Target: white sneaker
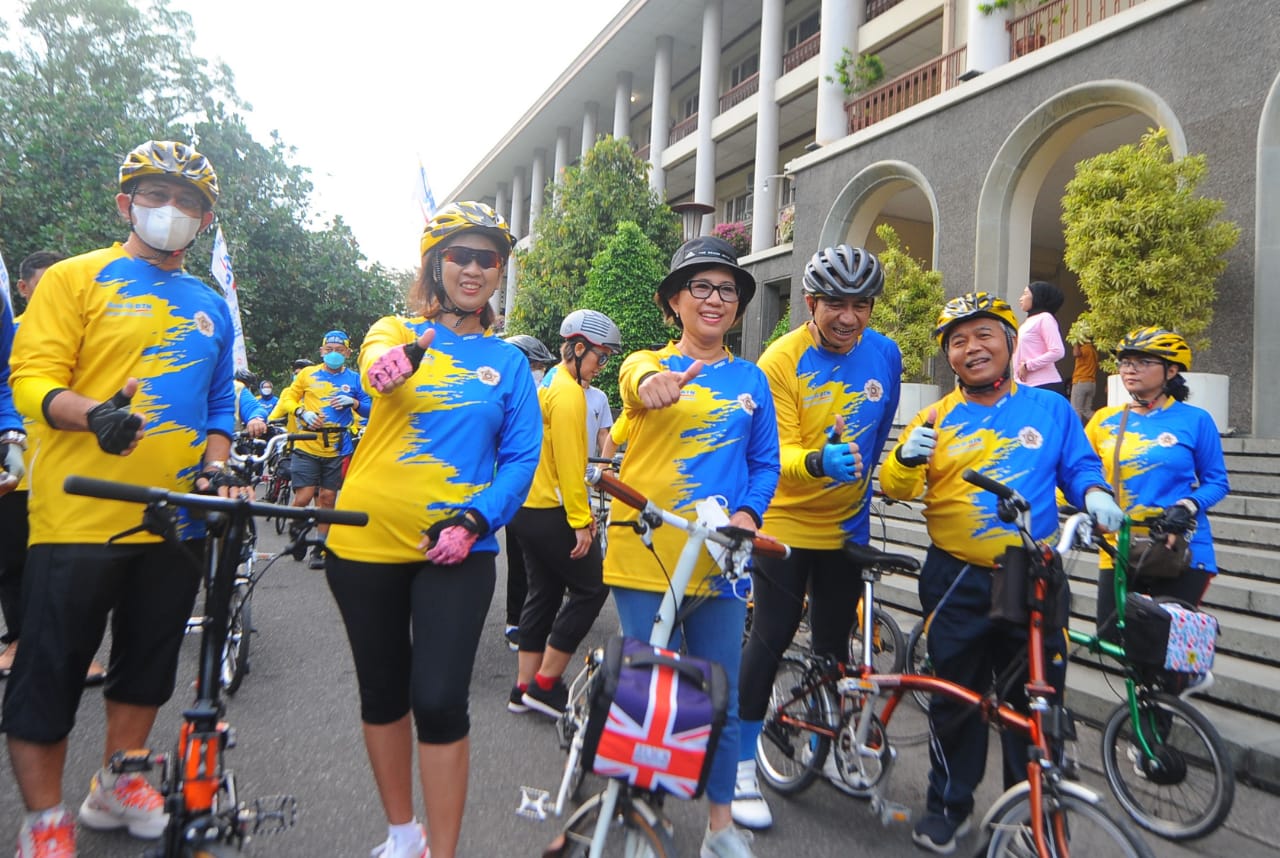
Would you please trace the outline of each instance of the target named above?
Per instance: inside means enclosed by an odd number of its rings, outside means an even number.
[[[59,806],[55,809],[44,812],[32,823],[25,819],[19,830],[16,854],[16,858],[76,858],[75,825],[71,816]]]
[[[731,824],[724,828],[714,832],[707,830],[701,845],[700,858],[756,858],[749,845],[753,838],[751,832],[740,829]]]
[[[731,810],[733,822],[746,828],[758,830],[770,828],[773,823],[771,811],[760,790],[754,759],[739,761]]]
[[[373,849],[370,854],[370,858],[429,858],[430,854],[424,829],[419,825],[416,841],[406,844],[397,844],[391,836],[384,842]]]
[[[1190,678],[1188,685],[1179,693],[1179,697],[1185,700],[1192,695],[1204,693],[1211,689],[1214,684],[1215,680],[1213,672],[1210,670],[1202,674],[1194,675]]]
[[[90,792],[79,809],[79,821],[88,827],[98,830],[110,830],[126,827],[132,836],[142,839],[155,839],[162,835],[168,823],[168,815],[164,810],[163,798],[153,786],[139,774],[122,774],[117,777],[113,789],[102,788],[100,773],[93,776]]]

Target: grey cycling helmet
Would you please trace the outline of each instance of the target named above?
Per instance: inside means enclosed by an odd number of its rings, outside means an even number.
[[[518,334],[507,337],[504,341],[520,349],[531,363],[552,364],[557,363],[557,359],[539,339],[526,334]]]
[[[875,298],[883,292],[884,276],[882,267],[877,257],[865,249],[843,244],[817,251],[805,267],[803,278],[803,291],[809,295],[820,295],[837,299],[860,298]]]
[[[577,337],[583,338],[592,345],[608,348],[614,352],[622,351],[622,344],[620,330],[610,318],[601,312],[587,309],[580,309],[572,312],[563,320],[560,330],[561,336],[567,340]]]

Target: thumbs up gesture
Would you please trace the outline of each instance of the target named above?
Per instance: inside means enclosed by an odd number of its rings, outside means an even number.
[[[428,328],[415,342],[391,348],[372,363],[367,374],[370,385],[380,394],[385,394],[400,386],[416,372],[427,349],[435,338],[435,328]]]
[[[638,392],[642,403],[646,409],[655,410],[671,406],[680,400],[682,388],[702,372],[705,363],[699,359],[682,372],[668,371],[655,373],[649,376],[639,385]]]
[[[122,389],[108,400],[93,407],[87,412],[86,419],[89,430],[95,434],[100,448],[105,452],[114,455],[129,455],[143,438],[144,417],[130,412],[130,404],[139,387],[139,379],[129,378]]]

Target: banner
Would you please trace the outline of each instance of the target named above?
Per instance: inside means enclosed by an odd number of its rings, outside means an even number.
[[[13,317],[10,289],[10,278],[2,254],[0,254],[0,292],[3,296],[3,313],[12,318]]]
[[[236,371],[248,369],[247,356],[238,301],[238,295],[228,247],[220,226],[216,230],[212,252],[211,273],[219,285],[223,288],[225,299],[228,305],[233,324],[234,336],[234,363]]]
[[[422,164],[420,155],[418,161],[418,182],[415,196],[423,213],[424,221],[429,221],[436,211],[436,203]]]

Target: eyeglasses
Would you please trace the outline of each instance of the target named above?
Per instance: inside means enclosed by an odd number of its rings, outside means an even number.
[[[688,281],[686,287],[693,297],[700,300],[704,300],[710,297],[712,293],[716,292],[724,303],[736,303],[739,299],[739,290],[736,283],[728,283],[714,284],[706,280],[697,279]]]
[[[602,368],[606,365],[610,356],[610,352],[605,351],[595,348],[591,348],[588,350],[595,354],[598,360],[598,366]]]
[[[190,214],[203,214],[205,198],[196,192],[171,189],[160,186],[153,185],[137,189],[133,196],[134,200],[141,198],[149,208],[159,208],[171,203],[184,212]]]
[[[474,262],[479,264],[482,269],[495,269],[501,267],[503,257],[497,252],[492,250],[478,249],[455,245],[444,248],[441,252],[443,259],[464,268]]]
[[[1157,358],[1135,357],[1125,357],[1118,359],[1117,364],[1120,369],[1127,369],[1142,370],[1153,366],[1162,365],[1164,361]]]

